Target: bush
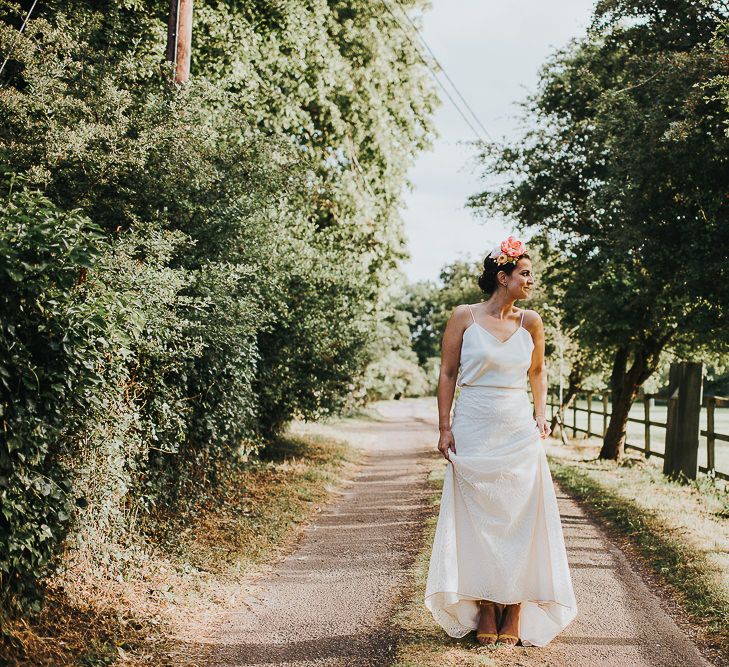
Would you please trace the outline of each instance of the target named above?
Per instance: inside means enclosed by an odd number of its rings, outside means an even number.
[[[416,358],[407,358],[392,350],[382,359],[373,363],[368,367],[366,379],[367,395],[368,400],[381,400],[398,399],[402,397],[412,397],[425,395],[430,389],[426,375],[422,368],[417,363]]]
[[[4,593],[29,600],[33,581],[46,572],[66,536],[67,558],[101,559],[146,526],[139,519],[158,503],[194,502],[220,470],[259,448],[293,416],[312,418],[335,412],[361,391],[365,369],[378,348],[378,327],[388,307],[384,292],[403,243],[397,205],[409,156],[425,142],[429,97],[411,52],[378,42],[382,10],[357,2],[307,7],[292,1],[282,2],[274,18],[265,7],[202,4],[196,15],[201,27],[196,63],[201,72],[186,86],[171,85],[169,67],[161,62],[165,35],[162,11],[136,2],[113,3],[102,11],[95,1],[40,3],[22,35],[17,30],[24,16],[17,2],[0,0],[0,51],[13,52],[2,75],[0,99],[0,164],[9,165],[0,238],[0,274],[2,282],[2,450],[0,454],[0,568]],[[380,93],[399,81],[409,89],[416,103]],[[308,81],[281,94],[288,80],[297,67]],[[240,31],[252,36],[238,49]],[[263,85],[240,87],[250,79]],[[368,83],[353,88],[352,78]]]
[[[104,392],[110,379],[108,358],[118,356],[128,341],[113,325],[114,315],[121,313],[121,305],[110,292],[94,290],[87,285],[87,273],[96,265],[104,242],[97,227],[78,211],[62,211],[40,192],[26,189],[22,183],[6,177],[2,191],[4,205],[0,210],[0,417],[0,571],[4,590],[24,594],[34,579],[44,573],[68,527],[74,501],[83,505],[84,499],[74,499],[68,473],[63,466],[61,452],[77,434],[86,418],[104,408]]]

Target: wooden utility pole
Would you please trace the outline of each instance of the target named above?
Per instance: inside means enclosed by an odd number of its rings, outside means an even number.
[[[168,36],[166,54],[167,61],[175,63],[175,81],[179,83],[185,82],[189,79],[190,67],[192,28],[193,0],[169,0]]]
[[[175,82],[185,82],[189,79],[190,67],[193,12],[193,0],[179,0],[178,27],[176,71]]]

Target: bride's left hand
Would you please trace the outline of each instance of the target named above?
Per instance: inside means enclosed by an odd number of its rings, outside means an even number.
[[[535,417],[535,421],[540,434],[540,438],[544,438],[548,437],[551,433],[551,429],[548,424],[546,418],[540,415]]]

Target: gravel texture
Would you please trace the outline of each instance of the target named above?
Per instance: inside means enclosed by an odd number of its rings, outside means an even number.
[[[336,499],[319,514],[315,522],[306,529],[294,551],[254,583],[245,606],[214,621],[200,639],[200,664],[218,667],[278,665],[305,666],[386,666],[394,654],[395,640],[386,624],[419,547],[431,493],[426,484],[433,427],[404,404],[383,407],[384,421],[338,423],[319,431],[345,439],[367,451],[364,463]]]
[[[426,518],[434,511],[427,505],[431,492],[425,483],[437,437],[436,409],[432,398],[376,404],[382,421],[349,421],[305,428],[346,439],[367,453],[364,464],[332,503],[305,530],[294,551],[252,583],[240,605],[207,624],[194,643],[198,664],[214,667],[285,665],[295,667],[349,667],[389,665],[394,654],[398,634],[388,622],[419,546]],[[657,598],[602,528],[594,523],[578,504],[556,488],[579,611],[576,620],[546,648],[502,647],[490,653],[498,665],[568,667],[695,667],[709,665],[686,635],[663,610]]]
[[[624,554],[610,539],[604,530],[590,519],[579,505],[556,486],[569,563],[578,605],[578,617],[545,648],[516,647],[509,658],[502,661],[504,665],[583,667],[707,667],[711,664],[704,659],[697,648],[662,608],[658,598],[638,575]]]

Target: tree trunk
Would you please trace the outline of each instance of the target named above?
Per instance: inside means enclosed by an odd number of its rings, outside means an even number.
[[[619,460],[623,458],[629,412],[641,386],[656,369],[661,352],[665,346],[669,336],[659,339],[649,338],[636,345],[619,347],[616,352],[611,375],[611,390],[612,408],[607,430],[599,456],[600,459]],[[628,370],[627,366],[632,351],[633,362]]]
[[[634,400],[638,393],[638,386],[631,382],[625,375],[623,381],[617,389],[613,386],[612,393],[612,409],[607,429],[599,456],[602,459],[608,459],[619,460],[623,458],[629,412]]]

